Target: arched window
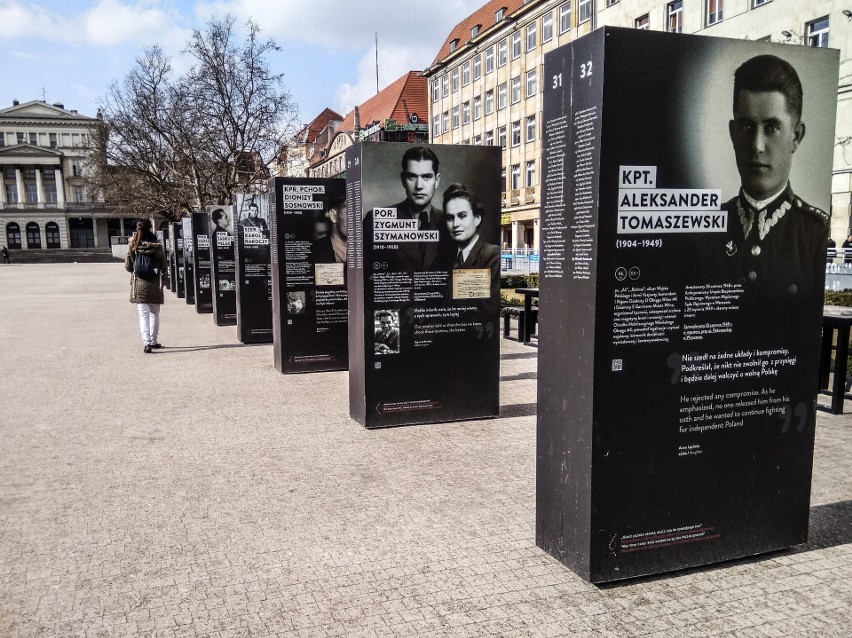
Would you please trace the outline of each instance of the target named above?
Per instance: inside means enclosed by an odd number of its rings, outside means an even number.
[[[8,248],[12,248],[21,249],[21,235],[20,226],[14,222],[9,222],[6,227],[6,236]]]
[[[61,248],[60,231],[58,224],[55,222],[48,222],[45,228],[46,242],[47,248]]]
[[[35,222],[31,222],[26,225],[27,246],[31,249],[37,249],[41,248],[41,236],[39,224]]]

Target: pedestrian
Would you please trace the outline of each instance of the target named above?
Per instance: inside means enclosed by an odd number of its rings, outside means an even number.
[[[2,253],[3,263],[6,264],[10,264],[9,252],[6,246],[2,246]]]
[[[128,251],[125,260],[125,269],[131,273],[131,281],[130,302],[137,304],[141,336],[143,341],[143,352],[148,353],[162,347],[158,340],[160,306],[164,301],[162,278],[167,266],[162,244],[158,242],[156,235],[152,231],[151,221],[147,218],[137,222],[136,231],[128,244]]]

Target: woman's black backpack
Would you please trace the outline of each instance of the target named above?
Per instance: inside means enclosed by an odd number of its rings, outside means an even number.
[[[135,256],[133,273],[138,277],[147,280],[156,279],[159,275],[158,265],[154,254],[149,253],[137,252]]]

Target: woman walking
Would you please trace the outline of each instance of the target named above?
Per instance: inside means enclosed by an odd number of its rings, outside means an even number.
[[[154,349],[162,347],[158,340],[160,306],[164,301],[161,276],[167,267],[163,247],[152,230],[151,220],[144,219],[137,222],[135,233],[129,243],[124,269],[131,273],[131,283],[130,302],[137,304],[140,329],[145,353],[152,353]]]

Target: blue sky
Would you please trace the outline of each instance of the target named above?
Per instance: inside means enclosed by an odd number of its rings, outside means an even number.
[[[344,114],[376,92],[374,34],[378,32],[380,89],[411,69],[421,69],[430,64],[452,27],[487,0],[371,0],[359,3],[343,0],[0,0],[0,44],[5,53],[0,82],[0,107],[11,106],[13,100],[43,99],[93,117],[111,83],[122,79],[133,66],[136,58],[145,47],[157,44],[171,57],[176,71],[184,71],[189,63],[181,52],[193,29],[202,29],[212,16],[234,15],[241,26],[251,17],[261,26],[261,37],[274,39],[282,50],[269,58],[271,70],[284,74],[284,83],[299,107],[301,121],[308,122],[326,106]]]

